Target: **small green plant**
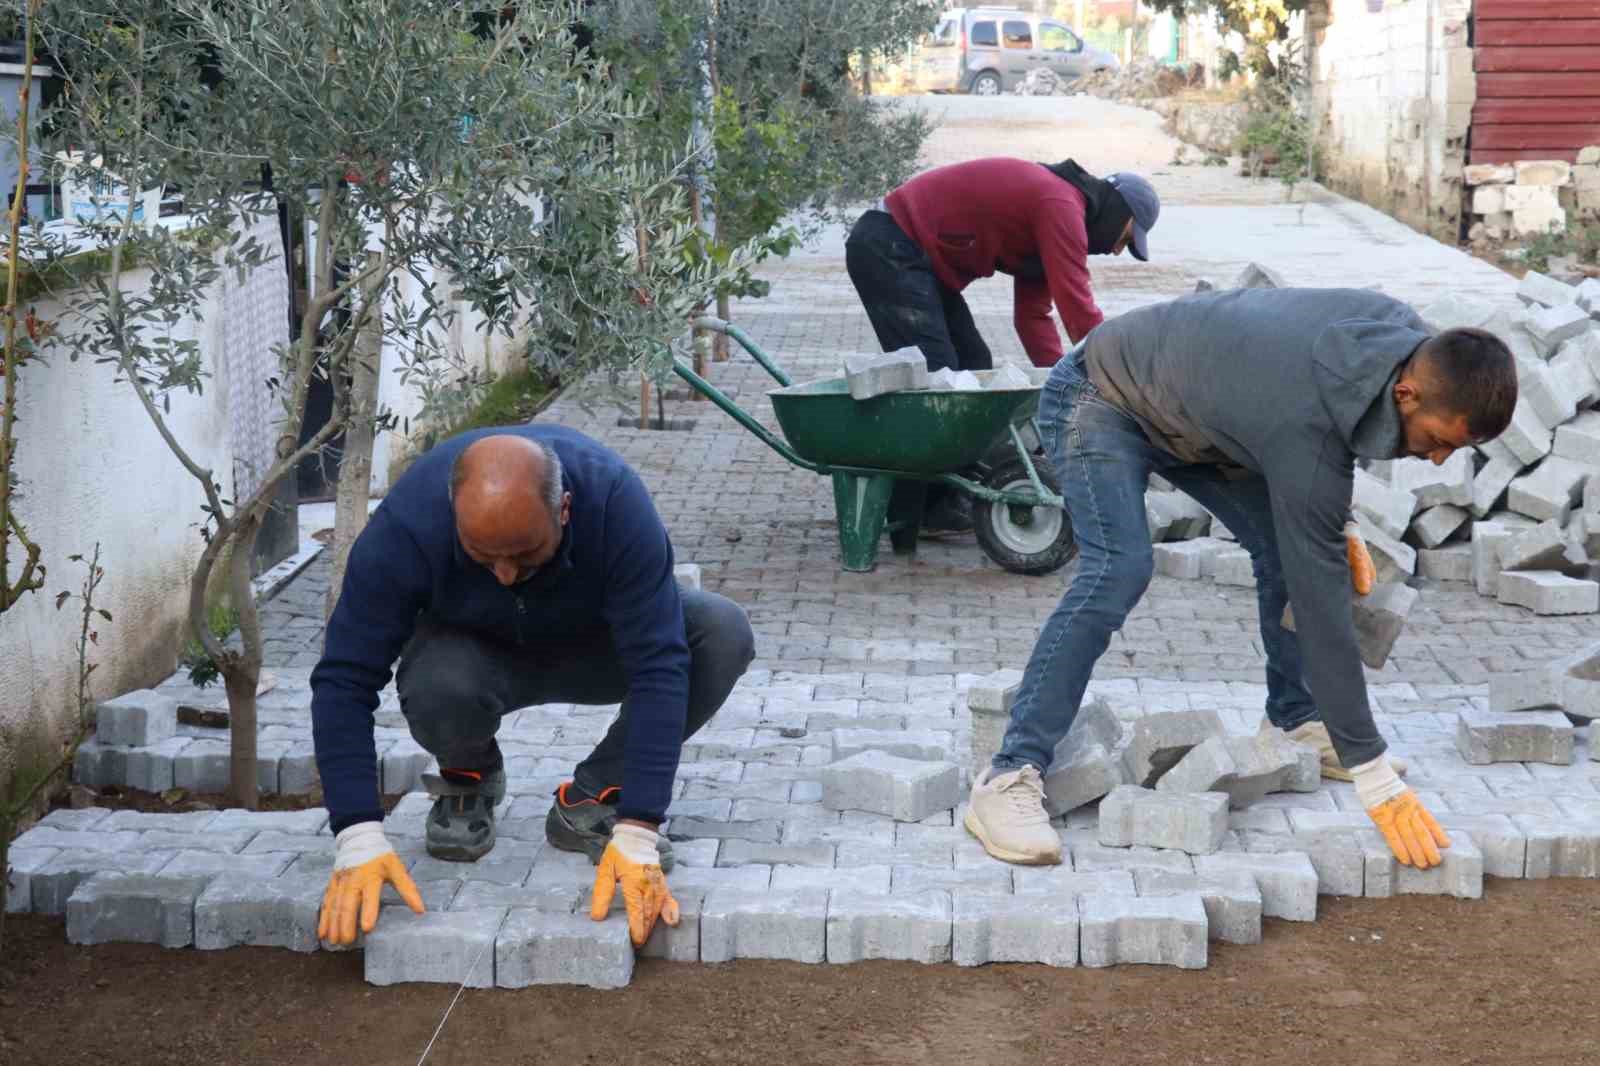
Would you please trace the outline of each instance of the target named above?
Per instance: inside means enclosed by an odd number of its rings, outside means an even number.
[[[1529,269],[1541,272],[1550,270],[1550,260],[1573,256],[1581,263],[1600,264],[1600,221],[1569,226],[1566,230],[1555,230],[1532,237],[1523,248],[1521,260]]]
[[[1254,176],[1269,174],[1284,183],[1286,199],[1291,197],[1296,183],[1313,178],[1313,134],[1310,118],[1310,79],[1300,48],[1291,43],[1270,73],[1262,72],[1246,97],[1248,110],[1239,146],[1247,171]]]
[[[199,688],[204,689],[221,678],[220,668],[201,642],[191,634],[187,639],[180,657],[180,665],[187,669],[190,682]],[[207,604],[206,626],[209,633],[219,642],[225,641],[239,626],[239,611],[222,596]]]

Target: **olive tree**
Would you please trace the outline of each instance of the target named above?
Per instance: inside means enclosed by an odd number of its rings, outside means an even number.
[[[651,134],[648,106],[572,39],[570,10],[456,0],[45,0],[40,29],[67,82],[50,130],[51,147],[82,151],[85,168],[130,191],[162,186],[181,192],[186,219],[181,226],[136,223],[130,210],[85,227],[89,241],[105,255],[105,269],[90,285],[63,295],[68,311],[57,338],[65,352],[112,366],[203,495],[205,544],[189,586],[189,625],[222,676],[231,715],[233,799],[255,806],[256,692],[262,659],[262,635],[250,588],[252,548],[282,480],[357,419],[384,419],[351,383],[373,378],[378,336],[403,352],[403,371],[435,409],[474,384],[452,369],[441,331],[463,302],[535,362],[576,373],[666,360],[668,345],[716,281],[714,265],[689,253],[692,232],[680,177],[684,160]],[[205,387],[212,369],[191,328],[223,272],[259,269],[282,250],[248,236],[252,222],[281,208],[315,224],[315,254],[297,338],[280,348],[278,373],[265,384],[279,401],[274,461],[236,493],[237,472],[211,470],[172,428],[172,403]],[[222,581],[239,616],[239,646],[226,648],[206,625],[208,590]],[[318,375],[330,382],[335,406],[329,422],[302,441],[307,397]],[[420,297],[401,299],[399,279],[433,270],[450,278],[448,298],[423,283]],[[652,255],[636,252],[647,233]]]

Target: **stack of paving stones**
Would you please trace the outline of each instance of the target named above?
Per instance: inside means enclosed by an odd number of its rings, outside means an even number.
[[[1365,463],[1355,474],[1352,508],[1378,570],[1378,589],[1355,604],[1365,663],[1380,669],[1416,597],[1405,585],[1415,577],[1472,583],[1480,594],[1543,615],[1576,615],[1600,612],[1600,383],[1600,278],[1573,284],[1531,271],[1516,290],[1523,307],[1512,310],[1453,296],[1420,310],[1431,328],[1478,327],[1496,334],[1512,349],[1518,364],[1519,400],[1512,424],[1503,435],[1476,448],[1459,450],[1440,468],[1421,458]],[[1156,477],[1146,498],[1157,572],[1174,578],[1208,579],[1220,585],[1255,585],[1249,554],[1232,542],[1230,533]],[[1257,265],[1258,285],[1280,283]]]
[[[1533,160],[1501,164],[1475,164],[1464,167],[1463,181],[1471,190],[1471,222],[1468,236],[1473,242],[1502,240],[1512,236],[1537,236],[1567,229],[1569,219],[1591,218],[1600,213],[1600,144],[1580,148],[1575,164],[1562,160]]]
[[[1426,873],[1397,865],[1348,786],[1319,781],[1304,750],[1260,729],[1261,686],[1222,682],[1097,681],[1060,754],[1075,772],[1050,774],[1047,786],[1065,856],[1059,867],[1015,867],[992,860],[961,825],[966,788],[988,753],[973,751],[987,707],[1010,709],[1017,675],[893,678],[751,670],[715,722],[686,745],[667,827],[680,863],[670,878],[684,915],[678,928],[659,927],[640,955],[682,961],[776,958],[818,963],[880,958],[975,965],[1006,960],[1093,967],[1133,963],[1204,967],[1212,943],[1256,943],[1263,918],[1314,921],[1319,895],[1482,894],[1483,877],[1600,877],[1600,764],[1590,759],[1592,727],[1558,729],[1527,710],[1525,735],[1495,740],[1471,731],[1466,755],[1458,747],[1464,712],[1491,712],[1485,696],[1427,701],[1378,720],[1395,751],[1412,759],[1410,781],[1454,838],[1443,867]],[[513,712],[499,734],[511,777],[494,852],[474,865],[430,859],[420,840],[429,798],[410,791],[386,819],[386,831],[420,887],[429,911],[417,917],[391,895],[380,925],[361,945],[370,982],[432,981],[507,988],[547,982],[614,988],[628,983],[634,960],[620,908],[599,924],[586,915],[593,870],[585,858],[547,848],[542,827],[554,788],[603,732],[616,708],[548,705]],[[73,942],[139,941],[207,950],[246,944],[320,951],[314,924],[334,853],[323,812],[149,814],[94,808],[53,812],[12,847],[11,909],[65,916]],[[277,690],[263,698],[263,729],[282,729],[289,744],[309,743],[308,674],[287,669]],[[140,693],[137,712],[107,714],[97,742],[106,752],[158,747],[162,704]],[[1600,650],[1523,691],[1523,702],[1596,700],[1579,682],[1600,683]],[[404,729],[381,709],[380,744],[387,759]],[[179,704],[197,696],[177,678],[156,693]]]

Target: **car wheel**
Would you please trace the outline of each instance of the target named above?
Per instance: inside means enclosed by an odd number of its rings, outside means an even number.
[[[971,93],[980,96],[998,96],[1001,91],[1001,83],[999,77],[992,72],[986,72],[977,76],[972,84]]]

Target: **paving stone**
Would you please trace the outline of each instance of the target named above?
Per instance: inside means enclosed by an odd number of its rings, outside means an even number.
[[[1076,966],[1079,958],[1079,924],[1076,898],[1069,898],[1050,906],[1041,907],[1037,899],[957,891],[953,894],[952,955],[956,965],[973,966],[993,962],[1032,962],[1058,967]]]
[[[917,822],[936,812],[953,808],[962,798],[959,768],[951,763],[904,759],[878,751],[865,751],[821,769],[820,776],[823,789],[822,806],[832,810],[862,810],[885,815],[904,822]]]
[[[1205,968],[1207,960],[1207,919],[1202,897],[1197,893],[1151,898],[1142,898],[1111,895],[1082,897],[1079,902],[1081,964],[1090,968],[1132,963],[1171,965],[1189,969]]]
[[[1418,551],[1418,575],[1435,581],[1470,582],[1473,578],[1471,544],[1459,543]]]
[[[758,895],[717,890],[708,893],[701,911],[701,961],[723,962],[738,958],[784,959],[819,964],[826,956],[826,921],[828,890],[812,888],[791,892],[771,892]]]
[[[320,784],[320,776],[317,768],[314,745],[310,741],[294,744],[279,760],[279,794],[292,795],[301,795],[309,793]]]
[[[1507,815],[1468,814],[1445,812],[1435,812],[1436,819],[1454,841],[1458,833],[1470,834],[1483,856],[1483,871],[1485,875],[1504,878],[1522,878],[1526,869],[1527,837]]]
[[[724,889],[749,893],[765,893],[770,886],[771,866],[752,864],[729,868],[675,867],[668,880],[674,891],[695,891],[708,892],[719,889]]]
[[[1180,850],[1193,854],[1207,854],[1217,849],[1227,829],[1228,797],[1222,792],[1185,793],[1177,792],[1157,792],[1126,784],[1114,790],[1101,802],[1099,809],[1099,842],[1110,847],[1145,846]]]
[[[673,894],[679,905],[680,916],[678,926],[671,926],[659,921],[647,941],[637,952],[638,957],[665,959],[669,961],[700,962],[700,922],[705,892],[700,890],[683,890],[673,885]],[[622,907],[619,892],[614,908]]]
[[[1136,894],[1134,878],[1135,871],[1123,870],[1077,871],[1063,864],[1058,866],[1014,867],[1012,871],[1016,895],[1050,896],[1063,900],[1094,894]]]
[[[521,988],[536,985],[566,984],[608,989],[625,987],[631,980],[635,957],[625,917],[614,913],[603,922],[595,922],[586,914],[562,914],[531,908],[511,908],[493,941],[493,984],[503,988]]]
[[[670,823],[667,834],[672,841],[706,838],[726,840],[744,840],[761,843],[777,843],[782,835],[783,823],[769,819],[744,822],[731,822],[692,818],[675,818]]]
[[[702,568],[698,565],[692,563],[676,564],[673,571],[675,579],[679,586],[694,591],[701,591],[703,586]]]
[[[217,831],[232,831],[240,829],[254,829],[262,832],[269,831],[298,834],[321,834],[331,843],[333,834],[327,833],[328,815],[324,808],[309,810],[281,811],[252,811],[240,809],[227,809],[216,813],[215,820],[208,827]]]
[[[157,745],[173,737],[177,728],[177,701],[153,690],[141,689],[96,704],[96,737],[101,744],[128,747],[141,747]]]
[[[1525,464],[1513,456],[1509,458],[1493,458],[1475,474],[1470,512],[1474,518],[1482,518],[1488,515],[1506,493],[1511,482],[1522,473]]]
[[[98,832],[136,832],[161,831],[180,834],[198,834],[215,828],[220,816],[219,812],[210,810],[176,813],[118,810],[96,823],[94,827]],[[223,833],[235,833],[243,827],[225,824],[222,828]]]
[[[1470,520],[1470,513],[1466,508],[1448,504],[1428,508],[1419,513],[1412,525],[1412,531],[1424,548],[1433,549],[1443,544],[1456,534]],[[1459,451],[1454,454],[1466,456],[1465,452]]]
[[[1220,852],[1213,855],[1198,857],[1195,861],[1195,873],[1206,876],[1224,876],[1232,873],[1243,872],[1255,878],[1262,900],[1262,914],[1294,921],[1315,921],[1317,909],[1318,879],[1309,857],[1302,852],[1257,853]]]
[[[844,890],[865,894],[887,894],[890,890],[891,868],[887,863],[846,868],[774,865],[769,886],[773,892],[782,892],[813,888]]]
[[[501,848],[510,842],[501,840],[490,854],[473,862],[458,862],[423,856],[410,866],[410,873],[414,880],[453,880],[485,882],[506,885],[520,885],[528,882],[534,863],[533,857],[522,858],[506,852],[502,857]]]
[[[1500,762],[1536,762],[1560,765],[1573,764],[1576,730],[1566,716],[1558,712],[1519,711],[1515,712],[1496,712],[1468,708],[1457,713],[1456,748],[1468,764],[1479,765]]]
[[[1526,399],[1519,398],[1514,410],[1512,421],[1504,433],[1497,439],[1505,445],[1524,466],[1536,463],[1549,454],[1553,444],[1553,429],[1541,419]]]
[[[1392,490],[1411,493],[1414,497],[1416,511],[1423,511],[1443,505],[1466,506],[1471,503],[1474,467],[1470,450],[1461,449],[1454,452],[1443,464],[1437,465],[1426,459],[1404,458],[1395,461],[1391,469]],[[1391,536],[1403,536],[1403,527],[1399,533],[1390,532]]]
[[[1507,501],[1510,509],[1539,521],[1551,520],[1564,525],[1574,506],[1581,501],[1584,483],[1593,471],[1590,466],[1552,454],[1540,462],[1530,471],[1512,480],[1508,488]]]
[[[1500,574],[1497,598],[1501,603],[1525,608],[1539,615],[1559,615],[1592,614],[1600,611],[1600,582],[1571,578],[1554,571],[1507,571]]]
[[[1475,589],[1480,596],[1494,597],[1498,590],[1498,577],[1503,567],[1501,557],[1506,548],[1517,536],[1520,531],[1498,522],[1485,520],[1476,522],[1473,527],[1470,549],[1472,553],[1472,578]]]
[[[1378,528],[1393,538],[1400,538],[1405,534],[1417,509],[1416,495],[1405,489],[1392,486],[1359,467],[1354,470],[1352,492],[1352,509],[1357,515],[1364,516]]]
[[[1225,730],[1220,718],[1213,710],[1156,713],[1144,715],[1134,722],[1123,758],[1131,782],[1150,788],[1192,748],[1210,737],[1223,735]]]
[[[264,880],[279,877],[295,858],[294,854],[282,853],[246,855],[214,850],[189,850],[177,852],[171,860],[157,871],[160,876],[214,876],[228,872],[238,872]]]
[[[315,951],[319,947],[316,933],[321,904],[327,886],[326,876],[306,875],[264,879],[243,871],[227,871],[214,877],[194,902],[194,947],[205,950],[244,946],[282,947],[301,952]]]
[[[943,761],[951,749],[951,735],[944,732],[907,730],[883,731],[852,729],[833,730],[831,739],[833,757],[829,761],[835,763],[865,751],[877,751],[913,760]]]
[[[1129,772],[1122,756],[1118,751],[1096,743],[1073,744],[1064,757],[1059,753],[1044,778],[1045,808],[1055,818],[1100,799],[1119,786],[1129,783]]]
[[[372,932],[364,935],[365,978],[370,984],[385,985],[413,982],[429,982],[483,988],[495,987],[497,935],[506,919],[506,911],[498,909],[413,913],[406,909],[390,908]]]
[[[1573,302],[1551,307],[1546,307],[1533,310],[1528,314],[1525,327],[1538,343],[1547,351],[1554,349],[1566,341],[1583,334],[1591,328],[1591,323],[1587,312]]]
[[[455,910],[524,908],[562,914],[572,914],[586,900],[593,888],[585,889],[576,881],[565,884],[542,883],[537,885],[511,884],[482,881],[439,880],[417,883],[428,910],[441,909]],[[429,898],[425,885],[435,886],[444,900],[436,905],[434,900]]]
[[[317,833],[296,833],[265,830],[254,835],[242,850],[243,854],[251,855],[275,852],[297,852],[324,851],[333,852],[336,848],[336,841],[332,835]]]
[[[1579,293],[1576,287],[1556,280],[1536,271],[1529,271],[1518,284],[1517,296],[1527,304],[1546,307],[1557,307],[1575,303]]]
[[[1191,875],[1140,869],[1134,875],[1139,897],[1152,897],[1197,894],[1201,897],[1207,918],[1209,939],[1240,944],[1255,944],[1261,942],[1262,898],[1253,875],[1243,872],[1213,875]]]
[[[1500,567],[1502,571],[1528,571],[1559,570],[1571,562],[1568,556],[1569,543],[1561,524],[1551,519],[1517,532],[1507,541],[1502,543],[1500,551]]]
[[[207,876],[178,876],[109,872],[96,873],[78,884],[66,901],[67,938],[70,943],[85,945],[118,942],[151,943],[169,947],[186,947],[194,941],[194,902],[211,878]]]
[[[50,811],[35,823],[38,827],[53,829],[65,832],[85,832],[102,824],[115,813],[109,808],[97,807],[89,807],[81,809],[61,808]]]
[[[832,891],[828,905],[826,928],[826,952],[829,963],[848,963],[877,958],[933,963],[951,961],[952,946],[952,906],[949,892],[940,889],[890,896],[838,888]]]
[[[0,870],[0,876],[6,877],[6,913],[27,913],[33,909],[32,898],[31,875],[60,853],[60,849],[48,847],[34,848],[22,848],[13,846],[8,850],[7,859],[8,870]]]
[[[1600,820],[1556,819],[1534,815],[1515,814],[1511,816],[1513,823],[1527,836],[1527,858],[1525,877],[1532,879],[1559,877],[1600,878]]]
[[[1013,889],[1011,866],[993,860],[990,864],[959,868],[944,868],[905,865],[892,867],[891,891],[896,894],[914,894],[933,889],[959,892],[1010,895]]]
[[[1555,428],[1575,416],[1579,397],[1568,384],[1564,376],[1545,363],[1534,361],[1519,361],[1518,370],[1519,398],[1525,399],[1544,424]],[[1559,345],[1542,345],[1551,351]]]
[[[721,867],[734,867],[752,864],[833,867],[835,858],[835,845],[826,843],[796,844],[770,844],[739,840],[723,841],[714,864]]]
[[[56,847],[64,850],[90,852],[118,852],[136,849],[141,841],[141,834],[130,831],[65,831],[49,826],[39,825],[16,837],[12,842],[12,847]]]
[[[988,768],[994,755],[999,749],[1021,679],[1021,671],[1005,670],[987,676],[977,681],[968,689],[967,698],[971,724],[970,756],[969,768],[974,778]]]
[[[1440,852],[1443,863],[1425,870],[1398,863],[1391,854],[1387,858],[1387,876],[1392,878],[1392,890],[1394,895],[1446,895],[1466,899],[1481,899],[1484,870],[1484,857],[1469,832],[1450,834],[1451,845]],[[1369,866],[1368,880],[1370,886],[1373,882],[1373,872]]]
[[[1255,584],[1254,568],[1249,552],[1241,547],[1218,551],[1211,559],[1211,578],[1215,584],[1237,587],[1253,588]]]
[[[835,848],[834,865],[843,868],[886,863],[891,865],[922,866],[944,869],[952,868],[955,845],[933,841],[918,841],[885,845],[861,842],[845,842],[834,845],[815,845]]]
[[[1302,746],[1290,741],[1280,730],[1270,730],[1246,736],[1213,737],[1190,751],[1156,786],[1159,791],[1177,793],[1221,792],[1227,794],[1231,806],[1238,810],[1250,806],[1269,793],[1303,787],[1309,764]],[[1320,764],[1316,773],[1320,780]]]
[[[257,834],[254,830],[247,829],[221,833],[212,831],[186,833],[154,830],[143,833],[136,847],[141,850],[204,851],[232,854],[239,854]]]
[[[127,749],[101,744],[92,737],[81,742],[74,755],[72,778],[74,783],[96,789],[114,785],[119,787],[125,784],[127,776]]]
[[[1357,523],[1375,567],[1377,582],[1384,583],[1404,582],[1415,573],[1416,561],[1416,551],[1411,546],[1379,529],[1363,516],[1358,516]]]
[[[402,794],[421,789],[421,776],[434,762],[433,756],[413,740],[407,738],[397,742],[387,751],[382,754],[380,760],[380,778],[382,792],[387,795]]]
[[[1293,833],[1286,841],[1275,840],[1270,846],[1257,839],[1251,841],[1247,850],[1254,851],[1301,852],[1309,857],[1318,879],[1318,894],[1359,898],[1365,894],[1368,850],[1355,830],[1328,829]]]
[[[1089,872],[1113,870],[1133,871],[1143,868],[1160,869],[1178,872],[1194,872],[1194,861],[1188,854],[1180,851],[1142,847],[1117,848],[1104,846],[1087,840],[1069,839],[1074,871]]]
[[[173,786],[195,792],[223,792],[228,790],[230,782],[230,745],[225,740],[195,739],[173,758]]]
[[[887,353],[865,353],[846,356],[844,362],[845,374],[851,396],[858,401],[869,400],[879,396],[899,391],[929,388],[930,382],[926,361],[919,350],[911,347]]]
[[[1288,282],[1276,271],[1258,262],[1250,262],[1236,278],[1231,288],[1238,289],[1263,288],[1288,288]]]
[[[1552,458],[1574,463],[1581,470],[1585,471],[1585,480],[1600,464],[1600,411],[1588,411],[1581,414],[1574,420],[1556,429]]]
[[[1228,541],[1217,538],[1206,536],[1188,540],[1153,545],[1155,573],[1179,579],[1196,580],[1213,575],[1215,558],[1224,551],[1234,550]]]

